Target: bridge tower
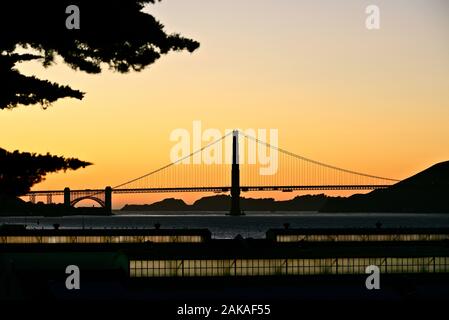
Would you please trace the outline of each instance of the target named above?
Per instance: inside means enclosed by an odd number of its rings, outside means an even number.
[[[234,216],[238,216],[243,215],[241,211],[240,204],[240,183],[239,162],[239,158],[238,135],[238,131],[234,129],[233,134],[233,148],[232,159],[231,182],[231,206],[230,215]]]
[[[111,214],[112,212],[112,188],[109,186],[105,188],[105,195],[104,199],[105,205],[105,210],[107,214]]]
[[[66,187],[64,190],[64,205],[66,209],[70,209],[71,207],[71,195],[70,188]]]

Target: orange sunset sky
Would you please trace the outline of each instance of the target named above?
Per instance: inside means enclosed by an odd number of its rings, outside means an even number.
[[[176,32],[199,41],[202,46],[193,53],[171,53],[140,73],[118,74],[105,68],[103,74],[91,75],[74,71],[60,62],[46,69],[36,62],[23,63],[17,67],[24,73],[71,86],[87,93],[82,101],[71,99],[59,100],[45,111],[38,105],[0,111],[0,146],[10,151],[17,150],[77,157],[95,164],[90,167],[72,172],[52,174],[33,189],[96,188],[119,184],[170,162],[170,133],[177,128],[191,129],[193,120],[200,120],[205,128],[216,128],[223,131],[228,128],[274,128],[279,130],[279,145],[292,152],[341,167],[377,175],[403,179],[439,161],[449,160],[449,2],[444,0],[348,1],[320,0],[316,1],[266,0],[229,1],[207,0],[165,0],[146,9],[165,25],[168,32]],[[365,29],[365,7],[371,4],[379,5],[381,12],[381,30]],[[170,195],[114,196],[114,207],[119,208],[126,203],[148,203]],[[296,194],[261,193],[256,196],[292,197]],[[191,201],[202,195],[189,193],[185,199]]]

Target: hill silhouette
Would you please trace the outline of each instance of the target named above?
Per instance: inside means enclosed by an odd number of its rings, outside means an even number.
[[[272,198],[252,199],[254,198],[241,198],[241,208],[245,211],[319,211],[330,198],[321,193],[320,195],[310,195],[298,196],[290,200],[281,201],[277,201]],[[170,198],[152,204],[138,205],[126,205],[120,210],[127,211],[226,211],[230,206],[231,198],[227,195],[217,195],[201,198],[190,205],[179,199]]]
[[[351,196],[347,198],[333,198],[328,200],[325,205],[320,211],[325,212],[401,212],[434,213],[449,213],[449,161],[445,161],[434,165],[429,168],[394,185],[386,189],[379,189],[363,195],[359,194]]]

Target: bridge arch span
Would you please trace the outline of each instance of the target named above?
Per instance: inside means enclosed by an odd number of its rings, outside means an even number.
[[[79,198],[78,198],[71,201],[70,204],[73,207],[78,203],[81,201],[86,200],[92,200],[98,203],[102,208],[106,208],[106,204],[102,199],[92,196],[84,196]]]

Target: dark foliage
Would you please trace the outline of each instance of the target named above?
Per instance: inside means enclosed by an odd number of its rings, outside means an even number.
[[[38,1],[22,0],[8,1],[7,10],[0,10],[0,82],[2,86],[0,97],[0,109],[13,108],[20,104],[29,105],[38,103],[45,107],[63,97],[82,99],[84,94],[67,86],[62,86],[48,81],[22,75],[13,67],[17,62],[28,60],[41,60],[44,66],[50,66],[59,55],[65,63],[75,70],[79,70],[89,73],[100,73],[102,62],[117,72],[140,71],[171,51],[185,50],[192,52],[199,47],[199,43],[176,34],[165,34],[164,26],[151,15],[142,11],[145,5],[156,2],[153,0],[79,0],[75,1],[57,0],[42,0]],[[70,30],[66,28],[65,21],[68,16],[65,12],[66,6],[76,3],[80,10],[80,30]],[[40,54],[36,55],[14,53],[19,47],[35,49]]]
[[[39,155],[26,152],[21,153],[17,151],[9,152],[0,148],[0,193],[9,196],[19,196],[27,193],[33,185],[44,180],[47,173],[51,173],[61,170],[74,170],[91,165],[91,163],[82,161],[74,158],[68,158],[60,157],[48,154],[44,155]]]
[[[81,91],[74,90],[67,86],[62,86],[45,80],[41,80],[33,76],[26,76],[19,73],[13,66],[17,62],[28,60],[37,59],[37,56],[26,54],[22,55],[14,54],[9,55],[0,55],[0,80],[2,84],[0,99],[0,109],[7,108],[13,108],[18,106],[18,104],[26,105],[39,104],[45,107],[60,98],[69,97],[82,99],[84,95]]]
[[[72,69],[92,73],[101,73],[103,63],[116,71],[123,73],[130,71],[140,71],[171,51],[185,50],[192,52],[199,47],[199,43],[176,34],[165,34],[164,26],[151,15],[142,11],[145,5],[154,3],[159,0],[37,0],[7,0],[2,2],[0,13],[0,109],[11,109],[21,105],[30,105],[39,104],[45,108],[59,99],[68,97],[79,99],[84,98],[84,93],[63,85],[21,74],[16,68],[17,62],[38,60],[46,67],[50,66],[58,55]],[[77,159],[28,153],[12,152],[0,148],[0,197],[0,204],[11,203],[11,207],[23,208],[15,197],[26,194],[33,185],[42,181],[48,173],[70,169],[74,170],[91,164]],[[66,20],[68,16],[65,9],[70,5],[77,5],[80,10],[81,29],[77,30],[66,29]],[[33,49],[36,54],[29,54],[17,49]]]

